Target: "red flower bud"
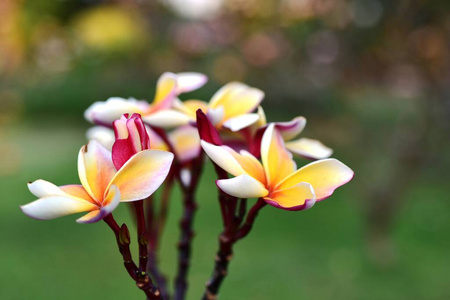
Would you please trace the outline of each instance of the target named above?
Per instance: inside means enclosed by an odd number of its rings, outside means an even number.
[[[115,141],[112,148],[112,159],[115,167],[118,170],[134,155],[139,152],[150,148],[150,139],[140,115],[135,113],[130,118],[128,114],[124,114],[120,119],[113,121],[113,126],[115,134]]]

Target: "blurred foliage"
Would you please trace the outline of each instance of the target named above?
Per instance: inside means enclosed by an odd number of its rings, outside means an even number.
[[[91,103],[116,96],[152,99],[156,77],[166,71],[194,71],[207,73],[211,80],[205,87],[187,96],[208,100],[220,86],[238,79],[267,92],[263,103],[270,122],[304,115],[309,121],[304,136],[320,139],[335,150],[335,155],[355,170],[356,179],[331,201],[310,212],[288,216],[295,234],[281,233],[264,223],[274,224],[267,216],[256,225],[263,227],[238,249],[229,282],[225,282],[224,299],[233,299],[232,288],[243,284],[265,293],[247,294],[246,299],[296,298],[297,289],[285,287],[285,293],[273,293],[260,282],[272,282],[272,276],[261,276],[260,280],[248,279],[256,261],[268,261],[257,266],[257,274],[276,272],[272,256],[287,251],[288,255],[280,263],[288,271],[280,277],[291,284],[303,280],[300,287],[303,298],[330,299],[446,299],[450,293],[442,278],[449,266],[443,263],[448,243],[443,241],[448,234],[448,187],[450,160],[450,84],[450,1],[326,0],[169,0],[151,1],[117,0],[1,0],[0,5],[0,176],[7,206],[0,213],[5,215],[3,228],[17,227],[0,248],[4,257],[10,257],[4,270],[16,269],[13,278],[19,283],[22,275],[18,270],[27,269],[31,279],[45,266],[21,251],[26,243],[18,235],[32,240],[40,257],[53,251],[53,244],[63,251],[78,252],[63,246],[50,235],[55,226],[68,222],[35,225],[19,213],[17,206],[30,200],[22,182],[42,177],[73,179],[73,159],[88,124],[82,120],[82,113]],[[35,299],[59,298],[66,292],[67,283],[49,284],[79,264],[74,262],[64,264],[64,273],[48,266],[49,275],[31,285],[21,297],[0,294],[2,299],[28,299],[36,291],[58,286],[53,295],[45,297],[41,291]],[[195,296],[209,273],[212,261],[198,258],[198,268],[191,271]],[[212,257],[217,232],[212,229],[207,239],[198,238],[208,244],[197,257]],[[72,241],[65,232],[54,231],[73,247],[77,247],[86,229],[79,229]],[[49,236],[40,241],[27,230],[39,225]],[[87,248],[99,257],[104,250],[103,242]],[[105,258],[104,265],[118,265],[114,273],[123,273],[119,265]],[[210,226],[206,216],[198,222],[202,228]],[[286,218],[279,212],[269,212],[270,216]],[[1,278],[2,290],[10,278]],[[325,277],[330,286],[318,285]],[[176,238],[175,228],[166,238]],[[58,132],[55,127],[67,129],[66,133]],[[172,214],[173,224],[178,215],[175,210]],[[79,297],[85,298],[89,295],[79,291]],[[271,253],[259,249],[269,246]],[[117,288],[102,281],[104,287]],[[93,258],[76,254],[87,261]],[[239,293],[252,292],[244,287]],[[244,258],[255,261],[246,265]]]

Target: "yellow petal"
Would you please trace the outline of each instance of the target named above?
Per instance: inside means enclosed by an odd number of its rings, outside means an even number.
[[[311,185],[303,182],[296,185],[287,189],[280,190],[273,192],[268,196],[263,199],[271,205],[280,208],[288,210],[302,210],[310,208],[315,204],[315,198],[314,191]]]
[[[131,157],[122,167],[117,173],[111,181],[110,185],[115,185],[119,188],[121,196],[121,201],[126,202],[140,200],[148,197],[160,186],[165,179],[170,169],[174,155],[169,152],[157,150],[144,150]]]
[[[100,208],[90,212],[77,220],[78,223],[93,223],[98,221],[102,219],[112,212],[120,203],[120,192],[117,186],[112,185],[109,190],[107,195]]]
[[[196,116],[196,112],[199,108],[200,109],[205,113],[207,113],[208,108],[208,104],[206,102],[199,100],[188,100],[183,102],[179,101],[175,101],[174,106],[177,109],[181,111],[190,117],[194,120],[195,120]]]
[[[270,124],[264,133],[261,143],[261,157],[265,172],[268,187],[274,188],[279,182],[296,170],[296,164],[292,158],[292,154],[286,150],[282,137],[275,129],[274,124]]]
[[[242,83],[233,82],[226,85],[219,90],[212,98],[210,102],[210,108],[216,108],[220,106],[224,106],[224,120],[244,114],[248,113],[256,109],[264,97],[264,93],[260,90],[255,88],[252,88]]]
[[[109,183],[113,177],[116,171],[111,158],[111,152],[101,145],[98,141],[92,140],[87,145],[82,147],[79,153],[78,162],[78,171],[80,180],[84,188],[91,197],[99,203],[103,200],[104,194]]]
[[[188,125],[186,126],[182,126],[169,133],[169,139],[173,145],[176,156],[178,160],[182,163],[193,159],[199,155],[201,148],[200,144],[200,140],[198,130],[194,127]]]
[[[247,174],[256,179],[264,185],[266,185],[266,180],[263,166],[262,165],[252,154],[244,150],[241,150],[239,154],[235,151],[231,149],[230,150],[232,151],[229,151],[238,162]]]
[[[319,141],[311,139],[306,138],[302,138],[297,140],[286,143],[286,147],[289,151],[293,153],[309,159],[322,159],[330,157],[334,151],[332,149],[325,146]]]
[[[316,200],[319,201],[328,197],[333,193],[335,189],[351,180],[354,174],[351,169],[341,162],[335,159],[324,159],[309,164],[301,168],[286,178],[278,185],[277,189],[281,190],[289,188],[296,185],[301,182],[306,182],[311,184],[314,190],[316,196]]]
[[[242,175],[229,179],[217,180],[216,183],[219,188],[224,192],[232,196],[240,198],[257,198],[266,196],[268,193],[267,189],[265,188],[263,184],[252,177],[248,175]]]
[[[152,111],[157,111],[156,106],[159,109],[165,108],[166,109],[170,107],[174,98],[176,97],[177,81],[177,75],[169,72],[165,72],[167,73],[162,74],[157,83],[156,92],[152,107]]]

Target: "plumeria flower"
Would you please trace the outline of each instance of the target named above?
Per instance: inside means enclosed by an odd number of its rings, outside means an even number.
[[[230,179],[217,180],[216,184],[222,191],[232,196],[240,198],[263,198],[269,205],[288,210],[300,210],[307,209],[313,206],[315,202],[323,200],[331,195],[335,189],[351,180],[354,174],[352,170],[336,159],[324,159],[309,164],[297,170],[295,162],[292,158],[292,154],[286,150],[283,139],[274,124],[270,124],[263,135],[260,149],[262,163],[247,151],[243,150],[239,153],[227,146],[217,146],[202,140],[201,145],[211,160],[223,169],[235,177]]]
[[[113,146],[113,154],[94,139],[81,148],[78,158],[78,171],[81,184],[58,186],[43,180],[38,180],[28,185],[30,191],[40,199],[20,207],[26,215],[34,218],[46,220],[76,213],[89,212],[77,220],[78,223],[90,223],[99,221],[113,211],[120,202],[127,202],[140,200],[148,197],[160,186],[165,179],[170,169],[173,158],[173,154],[169,152],[156,150],[148,150],[148,137],[142,130],[142,120],[134,115],[131,119],[115,121],[117,138]]]
[[[232,82],[225,85],[214,94],[209,103],[200,100],[176,101],[174,107],[185,113],[194,122],[196,117],[196,112],[199,108],[205,113],[213,124],[219,129],[225,128],[235,132],[251,125],[258,121],[259,117],[258,113],[251,113],[259,106],[265,94],[260,90],[238,82]]]
[[[286,143],[285,144],[286,148],[292,153],[308,159],[315,160],[327,158],[331,156],[333,152],[332,149],[324,145],[319,141],[314,139],[304,138],[293,140],[295,138],[302,132],[306,125],[306,119],[302,115],[287,122],[274,122],[275,127],[280,133]],[[261,106],[258,106],[258,112],[259,118],[257,123],[251,127],[254,136],[255,136],[253,145],[251,145],[251,152],[257,156],[259,156],[259,151],[262,137],[268,125],[267,124],[266,117]]]
[[[126,99],[118,97],[113,97],[104,102],[95,102],[86,110],[84,115],[87,120],[93,123],[111,128],[113,120],[119,119],[124,113],[137,113],[141,115],[144,122],[150,125],[160,127],[173,127],[188,123],[190,120],[186,115],[178,111],[171,109],[176,98],[180,94],[192,91],[206,84],[207,78],[204,74],[190,72],[174,74],[175,73],[166,72],[158,79],[155,96],[152,105],[145,101],[139,100],[132,98]]]

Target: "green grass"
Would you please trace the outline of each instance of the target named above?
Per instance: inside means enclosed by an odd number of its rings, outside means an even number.
[[[316,205],[313,209],[301,212],[289,212],[267,207],[260,213],[252,233],[235,247],[235,254],[221,292],[221,299],[375,299],[448,299],[450,295],[447,272],[449,268],[448,251],[450,247],[449,204],[444,183],[423,180],[408,193],[401,211],[397,216],[392,234],[396,256],[395,262],[387,267],[375,266],[367,256],[365,225],[361,207],[363,202],[355,192],[359,183],[357,175],[353,182],[340,189],[329,199]],[[144,299],[143,295],[128,277],[121,263],[112,232],[102,223],[83,225],[75,223],[75,215],[49,221],[37,221],[22,215],[19,206],[35,199],[26,188],[26,181],[42,178],[60,185],[78,182],[76,167],[77,152],[84,141],[84,129],[71,123],[50,120],[43,123],[29,123],[22,126],[5,129],[3,143],[16,149],[13,162],[8,162],[9,169],[3,170],[0,185],[1,194],[0,223],[1,232],[0,253],[0,299]],[[199,299],[206,281],[211,273],[220,227],[220,220],[212,169],[207,167],[198,196],[200,208],[196,217],[194,247],[188,299]],[[176,253],[175,246],[178,235],[177,220],[181,212],[180,200],[174,196],[161,251],[161,265],[165,273],[173,277],[176,266]],[[119,222],[129,221],[126,205],[120,205],[116,214]]]

